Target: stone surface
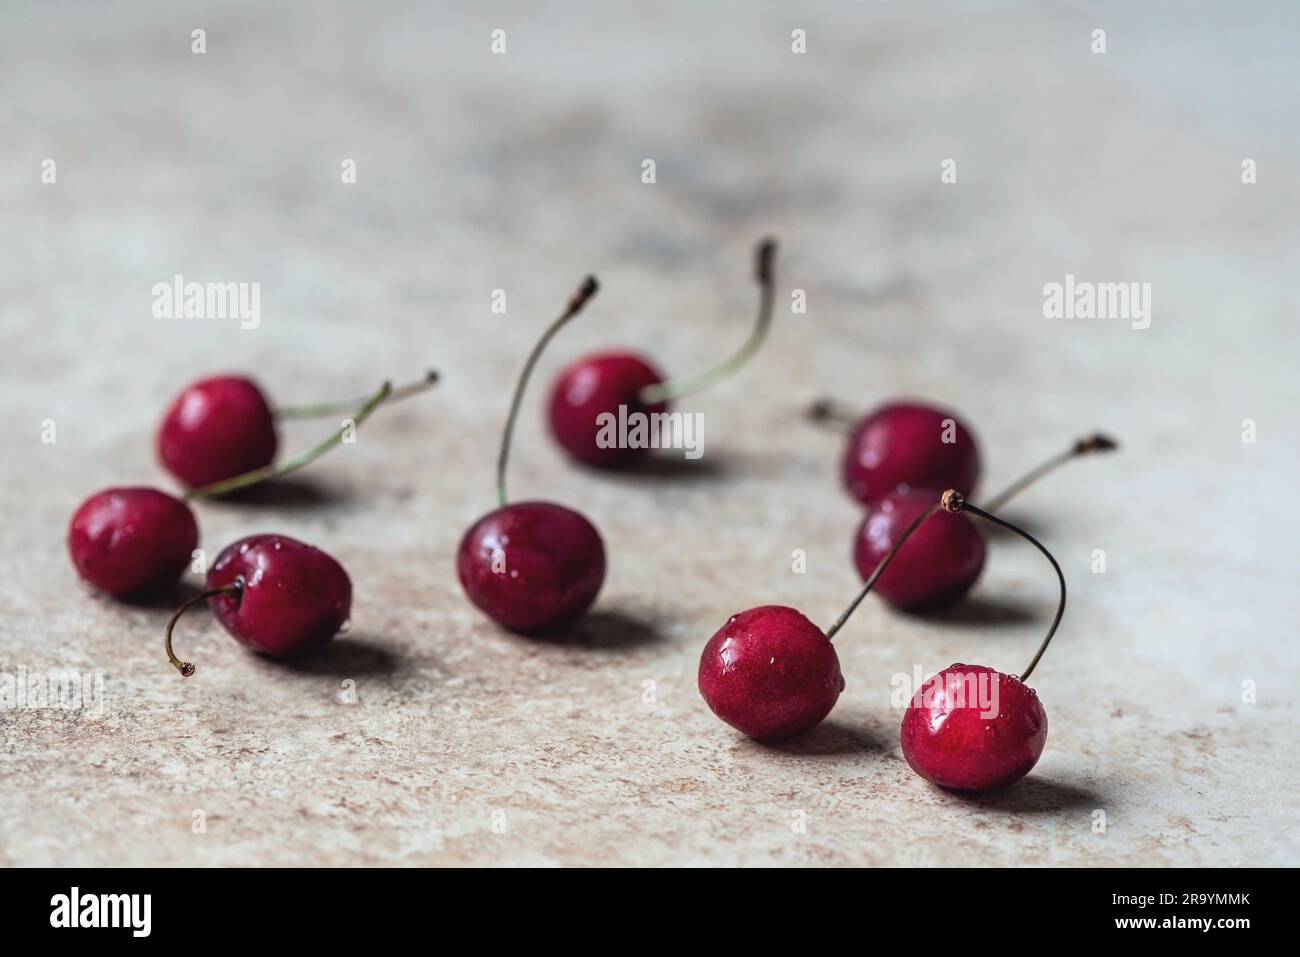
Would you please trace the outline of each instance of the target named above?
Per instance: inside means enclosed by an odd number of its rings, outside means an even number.
[[[1297,674],[1295,337],[1300,107],[1294,95],[1296,14],[1281,4],[1187,15],[1179,4],[1059,6],[768,4],[626,9],[559,4],[433,9],[427,4],[50,4],[11,3],[0,35],[2,436],[0,672],[71,670],[103,675],[100,713],[11,706],[0,713],[0,862],[8,864],[1297,864]],[[1051,615],[1055,584],[1039,554],[994,535],[985,574],[965,608],[936,621],[904,618],[869,599],[836,639],[848,688],[823,728],[775,749],[746,741],[711,715],[694,688],[699,651],[730,614],[759,603],[792,604],[825,627],[859,588],[849,557],[858,509],[837,487],[838,438],[801,422],[801,409],[824,392],[861,407],[904,394],[959,408],[985,445],[985,494],[1087,430],[1104,427],[1125,443],[1121,455],[1073,464],[1009,508],[1059,555],[1072,589],[1063,629],[1032,679],[1052,722],[1045,755],[1029,779],[1003,793],[969,800],[931,788],[901,761],[890,677],[964,661],[1020,670]],[[177,647],[199,670],[182,682],[161,653],[170,600],[129,607],[82,593],[63,550],[66,522],[83,497],[111,483],[168,483],[152,456],[153,431],[168,401],[189,379],[218,370],[249,371],[282,403],[360,394],[433,365],[446,375],[437,392],[378,414],[351,445],[252,503],[197,506],[208,555],[243,534],[278,531],[324,547],[352,574],[354,626],[325,656],[289,667],[248,655],[200,611],[182,622]],[[588,270],[605,289],[544,358],[525,406],[511,473],[514,494],[578,504],[606,536],[611,570],[594,614],[568,641],[536,642],[505,635],[468,606],[453,576],[461,532],[493,503],[493,463],[511,388],[529,344]],[[753,311],[750,246],[768,231],[781,238],[779,310],[770,345],[739,378],[686,406],[706,415],[706,453],[696,464],[666,455],[644,474],[610,477],[570,467],[540,427],[548,377],[582,351],[614,344],[646,349],[671,373],[695,372],[740,343]],[[154,318],[152,286],[180,273],[192,280],[260,282],[261,325],[245,331],[236,320]],[[1065,278],[1152,283],[1152,324],[1043,317],[1043,285]],[[286,425],[284,447],[305,448],[328,424]],[[790,53],[791,30],[807,30],[808,54]],[[1258,184],[1241,184],[1242,159],[1258,162]],[[1108,53],[1088,52],[1095,28],[1107,29]],[[794,288],[807,290],[807,314],[786,307]],[[190,53],[192,29],[206,29],[207,53]],[[792,550],[806,549],[808,573],[791,573]],[[489,52],[494,28],[506,30],[507,54]],[[944,159],[957,161],[957,183],[939,182]],[[57,162],[57,183],[40,182],[43,159]],[[340,183],[344,160],[357,161],[357,183]],[[507,314],[491,312],[494,289],[507,291]],[[656,160],[657,183],[641,182],[643,159]]]

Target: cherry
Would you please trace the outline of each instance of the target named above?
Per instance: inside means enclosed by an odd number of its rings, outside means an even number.
[[[507,504],[506,469],[514,425],[530,373],[548,341],[594,297],[599,283],[589,276],[570,299],[565,311],[546,330],[527,359],[513,396],[504,431],[497,470],[499,508],[478,519],[464,534],[457,552],[457,574],[469,601],[495,621],[511,631],[530,634],[556,630],[574,621],[592,605],[602,585],[606,566],[604,545],[595,527],[582,514],[558,504],[536,501]]]
[[[466,532],[458,552],[457,572],[462,585],[474,604],[507,629],[522,633],[558,628],[579,618],[593,603],[603,582],[605,567],[603,543],[595,527],[583,516],[574,510],[549,502],[518,502],[485,515]]]
[[[67,543],[72,561],[81,578],[94,587],[116,597],[128,597],[163,590],[174,585],[183,572],[198,543],[198,529],[192,511],[183,501],[156,489],[144,487],[108,488],[91,496],[75,511],[70,524]]]
[[[629,416],[637,412],[649,416],[668,411],[670,401],[704,391],[736,371],[760,349],[770,326],[773,303],[773,263],[776,247],[775,241],[767,238],[758,245],[755,255],[755,275],[760,288],[760,303],[755,326],[741,349],[724,363],[699,375],[665,382],[660,372],[642,356],[627,352],[610,352],[583,357],[563,370],[552,387],[549,403],[549,420],[552,434],[573,460],[599,468],[622,468],[645,456],[651,446],[621,447],[607,444],[601,436],[604,414],[619,420],[621,406]]]
[[[977,444],[969,428],[950,411],[915,402],[897,402],[881,406],[852,425],[842,463],[842,479],[849,492],[862,503],[870,504],[896,491],[954,489],[967,496],[973,490],[980,473],[980,458]],[[831,402],[823,400],[812,407],[810,414],[816,420],[835,420],[846,425],[849,417]]]
[[[202,379],[187,386],[171,404],[161,423],[155,440],[160,463],[187,488],[198,488],[271,465],[278,447],[276,419],[312,417],[345,413],[359,403],[332,403],[273,411],[260,388],[249,377],[224,375]],[[436,373],[430,372],[423,381],[391,391],[389,400],[420,392],[437,380]]]
[[[697,677],[699,691],[712,711],[724,722],[761,742],[774,742],[800,734],[818,725],[833,707],[845,685],[831,640],[866,596],[909,535],[942,506],[936,502],[914,522],[839,619],[825,633],[794,608],[772,605],[759,606],[733,616],[707,643],[701,656]],[[944,497],[957,495],[950,491]]]
[[[798,735],[819,724],[833,707],[845,685],[835,650],[828,637],[799,611],[785,606],[765,605],[736,614],[709,640],[701,657],[698,674],[699,689],[711,709],[723,721],[761,742],[772,742]]]
[[[278,443],[273,414],[260,388],[249,378],[227,375],[202,379],[186,387],[173,402],[164,417],[157,435],[157,452],[162,465],[188,488],[205,485],[268,465],[273,461]]]
[[[195,673],[193,664],[178,660],[172,650],[172,633],[178,619],[192,606],[206,600],[220,624],[238,641],[256,652],[280,659],[314,651],[327,643],[348,623],[352,590],[350,579],[341,565],[326,552],[286,536],[262,533],[238,540],[222,550],[209,571],[206,590],[181,606],[168,622],[164,644],[169,660],[185,678]]]
[[[1061,592],[1057,612],[1046,637],[1021,677],[1005,674],[983,666],[955,664],[923,683],[906,710],[900,726],[900,748],[909,765],[926,780],[946,788],[979,792],[1004,787],[1020,779],[1035,766],[1045,746],[1048,725],[1046,713],[1036,693],[1026,683],[1059,626],[1066,604],[1066,582],[1058,563],[1046,548],[1026,532],[974,506],[959,502],[957,508],[980,516],[1025,538],[1047,557],[1057,575]]]
[[[77,509],[70,524],[67,544],[74,567],[85,582],[118,598],[165,590],[176,584],[198,543],[198,527],[187,500],[220,495],[288,474],[307,465],[341,442],[348,429],[357,427],[393,392],[386,382],[337,432],[316,447],[279,466],[266,466],[213,484],[192,489],[179,499],[153,488],[111,488],[92,495]]]
[[[638,412],[648,416],[668,411],[668,402],[647,403],[642,398],[643,390],[663,382],[661,374],[643,358],[632,353],[612,352],[585,357],[564,370],[554,384],[549,405],[549,417],[552,433],[564,449],[577,461],[600,468],[618,468],[642,457],[650,450],[649,446],[629,446],[602,444],[597,441],[599,416],[609,411],[617,420],[619,407],[624,405],[629,416]]]
[[[965,596],[980,575],[985,561],[985,540],[966,513],[942,513],[919,529],[891,567],[879,578],[875,591],[894,607],[911,612],[932,611],[952,605]],[[854,558],[859,572],[865,581],[910,525],[933,501],[932,491],[910,490],[889,494],[870,505],[855,537]],[[1075,457],[1094,452],[1117,449],[1117,442],[1104,435],[1096,434],[1075,442],[1069,449],[1037,467],[988,503],[989,510],[998,510],[1013,497],[1043,475]]]
[[[945,512],[936,516],[917,531],[889,568],[877,581],[876,592],[890,604],[903,610],[917,612],[939,609],[955,603],[967,593],[981,573],[985,558],[985,541],[965,514]],[[860,526],[855,539],[854,560],[864,579],[870,575],[908,527],[933,504],[934,495],[931,491],[916,490],[889,494],[872,505]]]
[[[943,787],[962,790],[988,790],[1007,786],[1027,774],[1037,762],[1045,746],[1048,727],[1047,716],[1036,693],[1017,678],[982,666],[955,664],[927,680],[903,716],[900,734],[902,751],[909,765],[925,779]],[[979,688],[988,688],[986,702],[998,701],[996,715],[978,705]]]

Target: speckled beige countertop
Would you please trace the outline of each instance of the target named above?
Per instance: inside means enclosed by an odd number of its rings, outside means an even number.
[[[848,4],[514,5],[178,3],[107,4],[10,3],[0,35],[0,389],[0,603],[0,672],[101,674],[102,708],[0,710],[0,862],[11,864],[1297,864],[1297,651],[1296,337],[1300,145],[1294,12],[1285,5],[1089,4]],[[1072,465],[1011,508],[1062,560],[1072,593],[1062,631],[1033,678],[1052,721],[1046,754],[1030,778],[999,795],[969,800],[928,787],[900,759],[890,677],[964,660],[1019,671],[1051,614],[1055,584],[1038,554],[1001,536],[969,605],[939,620],[907,619],[869,600],[836,640],[848,688],[823,728],[777,749],[745,740],[711,716],[694,687],[699,649],[730,614],[757,603],[790,603],[828,625],[859,587],[847,556],[858,510],[836,485],[837,438],[800,422],[800,409],[824,391],[861,406],[905,393],[955,405],[979,432],[989,491],[1084,431],[1104,427],[1124,440],[1122,455]],[[200,672],[182,683],[161,652],[169,602],[130,607],[84,594],[64,554],[64,527],[82,497],[108,484],[169,483],[152,458],[152,430],[172,394],[204,371],[247,370],[280,402],[353,395],[430,365],[446,376],[437,392],[378,414],[357,441],[256,503],[199,505],[204,546],[213,551],[242,534],[276,530],[323,546],[347,566],[356,587],[352,630],[321,658],[286,667],[247,654],[200,612],[180,638]],[[493,505],[492,470],[508,395],[529,344],[586,271],[603,278],[602,295],[544,356],[521,421],[511,480],[516,494],[579,504],[604,533],[611,567],[596,610],[568,641],[542,643],[505,635],[466,604],[454,577],[453,552],[466,524]],[[566,360],[606,343],[645,348],[672,372],[698,371],[743,339],[751,314],[750,245],[768,231],[781,238],[779,311],[769,346],[739,378],[688,405],[706,416],[705,458],[615,478],[570,467],[540,428],[545,383]],[[261,283],[261,323],[153,318],[151,287],[174,276]],[[1065,278],[1152,283],[1152,322],[1043,318],[1043,285]],[[287,426],[286,447],[314,441],[319,423]],[[806,315],[787,308],[792,289],[806,290]],[[792,550],[807,550],[808,573],[791,573]],[[506,30],[507,53],[491,54],[492,30]],[[1089,52],[1096,28],[1107,30],[1107,53]],[[1258,182],[1241,183],[1242,160],[1255,159]],[[957,183],[939,181],[943,160],[956,160]]]

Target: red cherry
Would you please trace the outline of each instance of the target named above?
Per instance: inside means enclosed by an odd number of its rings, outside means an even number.
[[[185,388],[171,405],[163,419],[157,435],[157,452],[162,465],[188,488],[200,487],[269,465],[273,460],[278,446],[273,414],[262,392],[254,382],[242,376],[229,375],[202,379]]]
[[[622,467],[640,458],[650,450],[648,446],[636,447],[602,446],[597,440],[602,427],[602,415],[608,413],[618,420],[620,406],[625,407],[628,415],[639,413],[650,415],[667,411],[668,402],[646,403],[641,398],[642,389],[663,382],[663,376],[645,360],[631,353],[607,353],[586,357],[564,369],[554,384],[549,402],[549,419],[552,433],[571,457],[586,464],[603,468]]]
[[[208,602],[218,620],[241,643],[257,651],[275,657],[287,657],[317,649],[333,638],[348,620],[351,603],[351,581],[342,566],[326,552],[286,536],[260,533],[234,542],[221,551],[208,573],[207,586],[210,590],[235,588],[235,592],[212,597]]]
[[[194,673],[194,665],[178,660],[172,651],[172,631],[185,610],[206,599],[217,619],[236,640],[259,653],[278,658],[296,656],[321,648],[346,625],[350,613],[352,585],[342,566],[326,552],[286,536],[261,533],[236,541],[221,551],[207,575],[207,590],[181,606],[166,627],[165,647],[170,661],[185,677]]]
[[[606,564],[603,543],[595,527],[578,512],[550,502],[525,502],[512,504],[483,516],[465,534],[458,549],[457,570],[461,584],[473,604],[505,628],[524,634],[563,627],[580,617],[593,603],[603,582]]]
[[[497,470],[499,508],[478,519],[463,536],[457,552],[458,579],[473,604],[507,629],[523,633],[545,632],[570,624],[591,606],[603,582],[605,567],[604,545],[594,526],[576,511],[548,502],[507,503],[506,472],[513,430],[528,379],[543,349],[556,332],[583,308],[599,288],[595,277],[589,276],[572,296],[564,312],[547,328],[527,359],[516,386],[503,435]]]
[[[764,239],[755,250],[755,276],[761,290],[757,319],[748,339],[736,353],[717,367],[695,376],[665,382],[660,372],[644,358],[631,353],[604,353],[586,357],[565,368],[552,388],[549,406],[550,429],[557,440],[570,456],[581,463],[600,468],[622,468],[644,457],[654,443],[652,431],[646,434],[647,445],[634,447],[602,446],[600,437],[607,414],[617,423],[638,412],[649,416],[667,411],[671,400],[701,392],[732,374],[760,349],[770,326],[774,299],[773,268],[776,247],[775,240]]]
[[[942,512],[919,528],[876,583],[875,591],[893,606],[911,612],[936,610],[955,603],[967,593],[982,572],[986,544],[967,514]],[[855,538],[854,560],[864,580],[868,578],[911,524],[934,504],[935,493],[927,491],[909,491],[890,494],[870,505]]]
[[[72,516],[67,543],[72,562],[82,579],[116,598],[164,590],[176,584],[198,544],[198,529],[193,513],[184,502],[159,490],[143,487],[108,488],[87,498]]]
[[[829,638],[800,612],[790,607],[769,605],[753,608],[731,617],[706,645],[699,662],[698,687],[708,706],[721,720],[761,742],[773,742],[800,734],[819,724],[832,709],[844,687],[837,655]]]
[[[924,683],[903,716],[900,735],[902,752],[909,765],[923,778],[943,787],[964,790],[987,790],[1005,787],[1027,774],[1037,762],[1045,746],[1048,729],[1047,715],[1035,691],[1015,677],[981,666],[954,664]]]
[[[916,403],[895,403],[883,406],[860,420],[851,432],[842,463],[843,482],[854,497],[868,504],[898,490],[952,488],[964,495],[971,494],[979,475],[981,459],[972,433],[954,414],[938,408]]]

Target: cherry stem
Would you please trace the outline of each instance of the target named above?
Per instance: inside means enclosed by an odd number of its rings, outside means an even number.
[[[1029,664],[1019,677],[1022,682],[1026,682],[1047,648],[1056,632],[1063,615],[1066,605],[1067,592],[1065,578],[1058,562],[1046,547],[1026,531],[982,509],[961,500],[953,511],[965,510],[1006,529],[1013,532],[1032,544],[1047,558],[1057,575],[1060,588],[1060,597],[1056,613],[1048,632]],[[954,495],[958,493],[944,493]]]
[[[503,507],[507,504],[506,471],[515,423],[527,382],[540,355],[552,337],[571,319],[578,314],[599,289],[599,284],[595,276],[589,274],[570,298],[564,312],[547,328],[534,347],[527,359],[516,386],[503,434],[497,469],[497,482],[499,505]]]
[[[173,650],[173,631],[176,624],[185,612],[196,604],[217,596],[238,594],[242,589],[242,584],[238,584],[205,591],[184,602],[176,611],[166,625],[164,645],[169,661],[180,673],[182,677],[188,677],[194,675],[195,667],[192,663],[178,659]]]
[[[856,597],[826,633],[827,641],[831,640],[865,598],[886,568],[912,534],[929,518],[945,507],[942,500],[927,508],[925,512],[915,518],[898,540],[875,568]],[[945,497],[956,492],[944,492]]]
[[[273,417],[277,419],[295,419],[318,418],[344,414],[365,402],[365,397],[341,402],[337,402],[279,408],[273,411]],[[423,379],[393,388],[385,402],[395,402],[426,391],[439,381],[439,373],[435,370],[428,370]]]
[[[1010,500],[1042,477],[1076,457],[1095,452],[1118,450],[1118,442],[1100,432],[1076,441],[1071,448],[1049,459],[1014,482],[999,494],[986,502],[986,508],[994,510],[1000,509]]]
[[[748,361],[762,346],[771,324],[774,300],[773,266],[777,245],[774,239],[766,238],[757,245],[755,253],[755,278],[760,288],[760,299],[757,317],[754,327],[746,341],[736,353],[716,367],[700,374],[653,384],[641,389],[637,398],[646,405],[652,405],[705,391],[734,373]]]
[[[911,535],[927,520],[941,510],[953,513],[964,511],[971,513],[1017,534],[1032,544],[1048,559],[1057,575],[1060,587],[1060,598],[1057,611],[1048,632],[1031,661],[1019,678],[1023,682],[1027,680],[1046,650],[1058,628],[1066,606],[1066,582],[1062,571],[1056,559],[1037,539],[1019,527],[967,502],[963,496],[955,490],[949,489],[943,493],[938,502],[916,518],[876,567],[862,589],[845,611],[825,634],[830,641],[869,592],[885,569]]]
[[[845,405],[833,399],[827,398],[822,398],[815,401],[808,409],[805,414],[810,421],[844,432],[851,431],[857,420],[857,416]]]
[[[335,433],[315,447],[284,463],[265,466],[239,475],[190,490],[182,497],[187,500],[203,497],[213,497],[244,489],[268,480],[282,477],[298,470],[314,461],[342,442],[349,431],[359,427],[369,416],[392,392],[391,384],[385,382],[379,390],[356,411],[350,419],[345,421]]]

